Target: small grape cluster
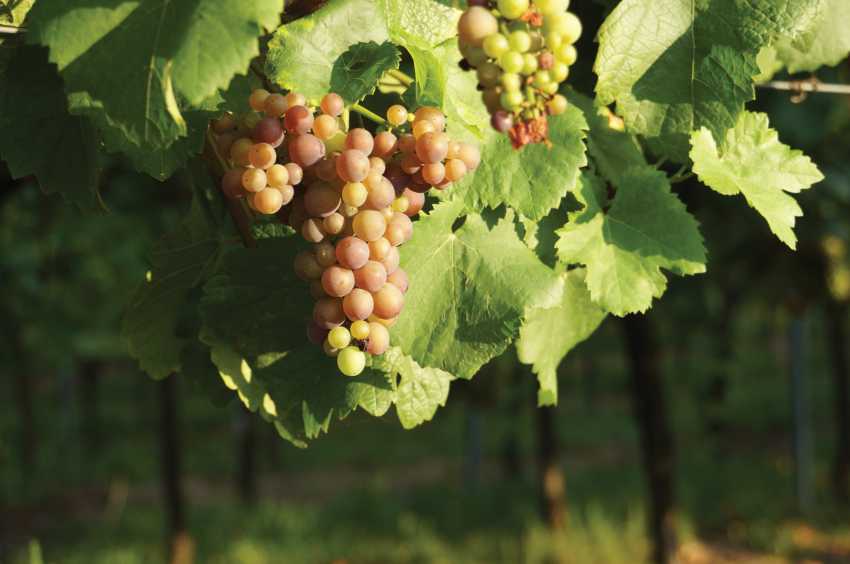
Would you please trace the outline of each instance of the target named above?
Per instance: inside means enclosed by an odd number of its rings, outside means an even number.
[[[400,264],[399,246],[412,238],[414,218],[425,206],[425,193],[433,187],[442,191],[480,165],[480,152],[476,146],[451,140],[445,132],[446,118],[438,108],[422,107],[412,114],[401,104],[387,109],[385,125],[375,134],[364,128],[345,129],[344,100],[333,92],[322,98],[318,115],[299,93],[273,94],[258,88],[248,100],[253,111],[240,119],[228,114],[213,123],[218,155],[227,155],[229,168],[221,182],[226,197],[245,200],[250,208],[262,214],[276,214],[313,246],[295,256],[295,273],[308,284],[316,302],[307,331],[309,339],[337,359],[338,368],[345,376],[357,376],[364,370],[368,355],[382,355],[390,346],[389,330],[402,311],[410,280]]]
[[[469,7],[460,18],[458,26],[460,50],[464,57],[463,68],[475,68],[480,87],[483,91],[483,101],[491,115],[491,124],[497,131],[508,134],[515,149],[530,143],[548,142],[548,115],[559,115],[567,109],[567,99],[558,93],[559,85],[567,79],[570,67],[578,59],[574,44],[582,33],[581,21],[572,13],[566,11],[570,0],[468,0]]]

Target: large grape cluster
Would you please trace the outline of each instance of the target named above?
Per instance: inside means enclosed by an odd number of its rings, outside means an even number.
[[[224,174],[221,187],[227,198],[243,199],[253,211],[263,214],[276,214],[313,246],[295,256],[295,273],[308,284],[316,302],[307,329],[308,338],[336,360],[339,370],[347,376],[358,376],[365,368],[368,355],[381,355],[390,347],[390,329],[402,311],[410,280],[400,264],[399,247],[413,236],[413,219],[425,206],[425,193],[432,188],[443,190],[479,166],[480,154],[476,146],[451,140],[445,132],[446,118],[438,108],[421,107],[412,115],[400,104],[388,108],[385,125],[375,134],[364,128],[345,129],[343,98],[332,92],[322,99],[318,113],[299,93],[273,94],[261,89],[250,94],[252,112],[238,119],[228,114],[213,123],[218,155],[226,155],[229,170]]]
[[[570,0],[469,0],[469,7],[460,18],[458,26],[460,48],[464,58],[462,66],[476,69],[478,81],[483,93],[483,101],[491,115],[491,124],[497,131],[508,134],[516,149],[530,143],[548,142],[548,115],[558,115],[566,110],[568,100],[558,93],[559,85],[567,79],[570,66],[578,59],[574,44],[582,33],[581,21],[572,13],[566,11]]]

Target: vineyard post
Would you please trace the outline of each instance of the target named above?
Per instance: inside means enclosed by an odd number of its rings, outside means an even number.
[[[562,531],[566,525],[566,507],[564,477],[559,458],[557,433],[555,423],[555,407],[537,407],[535,415],[538,452],[538,463],[540,506],[541,515],[549,529],[556,531]]]
[[[841,502],[846,504],[850,495],[848,491],[848,474],[850,474],[850,376],[848,362],[846,325],[848,312],[847,304],[843,302],[833,301],[826,306],[827,336],[832,363],[834,404],[834,418],[836,429],[836,442],[834,454],[832,484],[835,497]]]
[[[807,327],[805,306],[792,307],[792,316],[788,336],[790,348],[790,365],[791,403],[793,422],[793,454],[795,473],[795,493],[799,510],[804,514],[808,513],[812,504],[811,480],[812,476],[811,443],[811,415],[808,394],[810,393],[806,371],[806,333]]]
[[[664,392],[659,349],[654,325],[646,315],[629,315],[622,320],[632,380],[633,409],[638,423],[643,463],[650,494],[649,519],[652,544],[652,559],[655,564],[665,564],[669,562],[676,550],[674,483],[674,447]]]

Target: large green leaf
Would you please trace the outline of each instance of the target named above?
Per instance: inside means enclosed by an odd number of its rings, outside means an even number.
[[[850,33],[848,33],[848,24],[850,24],[850,4],[845,0],[824,0],[824,5],[818,17],[806,34],[811,40],[805,45],[801,46],[790,40],[784,38],[775,45],[778,59],[787,67],[790,72],[813,71],[822,66],[835,66],[850,54]]]
[[[587,124],[580,110],[572,105],[563,115],[549,118],[551,145],[535,144],[526,146],[519,150],[513,148],[508,137],[493,131],[487,137],[483,147],[481,165],[475,172],[452,188],[451,197],[462,199],[471,211],[487,207],[495,208],[503,204],[510,206],[524,216],[534,220],[542,218],[559,205],[562,198],[575,187],[581,168],[587,164],[584,141]]]
[[[270,78],[283,87],[303,93],[309,99],[317,101],[330,90],[332,70],[337,59],[353,45],[363,42],[382,43],[389,40],[400,46],[428,50],[455,35],[456,20],[461,12],[441,5],[433,0],[332,0],[312,14],[279,28],[269,45],[266,70]]]
[[[752,79],[759,71],[755,58],[760,50],[780,36],[794,37],[800,30],[805,30],[817,16],[823,0],[767,0],[756,2],[736,0],[624,0],[612,12],[599,30],[599,51],[595,66],[599,79],[596,89],[599,103],[605,105],[616,102],[618,111],[632,132],[649,137],[656,149],[682,162],[687,160],[689,135],[693,130],[705,127],[719,137],[735,123],[746,102],[754,97]]]
[[[562,275],[565,281],[563,296],[556,306],[545,308],[535,308],[528,312],[526,320],[522,327],[516,344],[519,360],[524,363],[533,365],[533,370],[538,376],[540,388],[538,395],[538,405],[555,405],[558,399],[557,382],[557,369],[562,360],[575,346],[589,337],[606,317],[606,312],[592,301],[585,282],[585,273],[583,269],[575,269]]]
[[[177,228],[164,236],[151,253],[151,269],[131,300],[123,322],[123,333],[128,342],[131,355],[139,361],[141,368],[155,378],[163,378],[180,369],[181,354],[190,336],[180,333],[179,328],[183,318],[194,316],[197,304],[193,294],[210,275],[222,249],[226,244],[226,224],[223,210],[203,164],[197,162],[190,173],[175,179],[174,189],[178,189],[177,182],[189,184],[193,193],[193,200],[188,214]]]
[[[403,354],[398,347],[393,347],[383,355],[375,359],[375,367],[388,374],[396,385],[393,395],[399,420],[405,429],[410,429],[432,419],[438,408],[445,405],[448,398],[450,383],[454,379],[452,375],[437,368],[422,367],[411,358]],[[386,403],[382,400],[381,405]]]
[[[61,81],[54,65],[48,63],[46,50],[30,45],[17,48],[1,80],[0,98],[0,158],[6,161],[14,178],[35,175],[42,189],[49,193],[60,193],[65,198],[86,208],[94,209],[98,206],[97,189],[100,165],[97,153],[97,139],[95,129],[83,118],[69,115]]]
[[[194,107],[226,87],[236,73],[245,72],[251,59],[259,53],[258,37],[263,29],[276,27],[284,0],[253,0],[249,2],[226,0],[188,0],[177,2],[166,0],[103,0],[93,3],[88,0],[65,0],[61,2],[37,2],[28,16],[29,40],[50,47],[50,61],[58,65],[68,93],[86,93],[91,111],[101,111],[109,125],[120,130],[134,146],[162,149],[187,133],[187,123],[180,109],[183,102]]]
[[[617,316],[646,311],[652,305],[652,299],[660,297],[666,289],[667,281],[662,268],[682,276],[705,272],[705,251],[696,221],[671,191],[669,182],[664,174],[649,167],[641,167],[624,174],[610,208],[606,210],[600,199],[599,179],[588,173],[583,175],[577,197],[585,208],[571,216],[570,221],[559,232],[558,251],[560,259],[567,264],[584,264],[587,268],[586,282],[593,301]]]
[[[770,128],[767,114],[744,112],[735,127],[727,132],[719,148],[710,130],[703,128],[693,134],[691,158],[694,162],[693,168],[702,182],[723,195],[743,194],[749,204],[766,219],[772,232],[791,248],[796,248],[796,237],[793,230],[797,217],[802,216],[802,210],[793,197],[785,192],[797,193],[822,180],[823,176],[810,158],[780,142],[776,131]]]
[[[347,103],[355,103],[374,92],[380,79],[387,71],[398,69],[400,62],[400,52],[392,43],[386,42],[379,44],[371,42],[356,44],[338,58],[334,65],[331,76],[330,90],[340,95]]]
[[[542,307],[557,302],[563,282],[550,268],[546,267],[517,236],[512,217],[502,219],[491,229],[479,214],[462,217],[463,207],[459,201],[437,205],[432,213],[416,223],[414,239],[401,248],[402,262],[411,282],[404,311],[391,332],[392,342],[421,366],[438,368],[460,378],[471,378],[482,365],[503,351],[517,335],[527,307],[538,305]]]

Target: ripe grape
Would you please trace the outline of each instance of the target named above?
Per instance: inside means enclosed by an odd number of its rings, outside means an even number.
[[[285,97],[288,108],[298,105],[304,106],[306,104],[306,100],[305,96],[299,93],[295,92],[291,92]]]
[[[369,247],[369,256],[370,260],[378,261],[382,261],[386,256],[392,246],[386,238],[380,238],[367,244]]]
[[[310,134],[305,134],[297,136],[290,140],[288,147],[289,156],[292,161],[301,167],[309,167],[314,165],[325,156],[325,145],[316,137]]]
[[[253,145],[252,141],[246,138],[236,139],[231,146],[230,151],[230,159],[236,166],[250,166],[250,152]]]
[[[374,146],[374,140],[371,134],[368,130],[361,128],[356,128],[349,131],[345,141],[345,148],[359,151],[368,156],[372,153]]]
[[[306,107],[302,105],[291,106],[287,111],[284,118],[284,122],[286,130],[292,133],[302,135],[308,133],[313,126],[314,122],[314,117],[312,112]]]
[[[266,172],[268,185],[272,187],[280,189],[289,184],[290,176],[287,169],[284,165],[276,164],[269,168]]]
[[[270,215],[277,213],[283,205],[283,195],[277,188],[264,188],[264,189],[256,193],[253,198],[253,204],[257,211],[263,214]]]
[[[335,358],[339,354],[339,350],[332,347],[332,345],[326,340],[322,344],[323,350],[325,354],[329,357]]]
[[[249,99],[249,104],[252,109],[257,112],[262,112],[264,109],[264,105],[266,101],[270,94],[267,90],[263,89],[256,89],[250,94]]]
[[[461,17],[458,24],[458,29],[460,41],[475,47],[480,47],[486,37],[498,32],[498,20],[486,9],[481,7],[473,6],[468,9]]]
[[[498,0],[498,8],[504,17],[511,20],[517,19],[525,13],[529,8],[529,0]]]
[[[297,276],[305,281],[309,281],[319,279],[323,272],[323,268],[314,255],[308,251],[303,251],[294,258],[294,269]]]
[[[403,230],[400,226],[396,225],[389,225],[385,233],[385,238],[394,246],[398,246],[404,243],[404,235]]]
[[[343,231],[345,224],[345,218],[339,213],[333,213],[323,219],[322,225],[325,232],[330,235],[337,235]]]
[[[340,195],[330,184],[323,182],[319,182],[310,186],[306,192],[304,198],[304,203],[305,209],[310,216],[324,218],[332,214],[338,210],[341,203]]]
[[[357,237],[349,236],[338,242],[335,253],[337,260],[341,266],[355,271],[365,265],[369,259],[370,252],[368,244],[363,240]]]
[[[377,292],[373,294],[374,304],[374,315],[386,319],[394,318],[400,313],[404,305],[404,296],[401,291],[395,286],[391,284],[386,284]]]
[[[337,364],[340,372],[349,377],[355,377],[362,373],[365,368],[366,360],[365,354],[356,347],[349,346],[341,350],[337,357]]]
[[[265,171],[258,169],[247,169],[243,172],[242,179],[242,187],[249,192],[258,192],[267,187],[267,177]]]
[[[368,318],[372,313],[374,309],[374,300],[372,294],[363,289],[355,288],[343,298],[343,309],[346,316],[350,321],[364,320]]]
[[[384,258],[380,262],[383,264],[387,271],[388,275],[390,275],[398,269],[400,261],[400,254],[397,247],[391,246]]]
[[[398,144],[398,148],[401,152],[405,154],[409,154],[415,151],[416,143],[416,138],[411,134],[404,134],[400,136]]]
[[[464,162],[468,170],[474,170],[479,166],[481,159],[480,151],[477,146],[467,143],[461,143],[458,153],[458,158]]]
[[[221,188],[224,194],[229,198],[236,199],[244,196],[244,190],[242,184],[242,176],[245,169],[237,168],[226,171],[221,182]]]
[[[288,107],[288,105],[285,97],[280,94],[275,93],[266,98],[263,109],[268,117],[279,118],[284,115]]]
[[[386,171],[386,163],[381,157],[373,156],[369,158],[370,168],[369,173],[370,175],[375,174],[373,175],[383,176]]]
[[[252,131],[252,139],[258,143],[266,143],[270,145],[274,148],[280,146],[284,139],[284,130],[278,118],[269,117],[265,117],[258,122],[254,127]]]
[[[395,190],[392,184],[385,177],[380,176],[378,182],[373,185],[368,191],[368,195],[366,205],[372,209],[379,210],[391,205],[395,197]]]
[[[288,163],[284,165],[289,174],[289,184],[293,186],[298,185],[302,182],[303,178],[303,169],[298,164],[294,163]]]
[[[371,166],[368,158],[363,152],[353,149],[347,149],[340,154],[336,161],[336,171],[340,178],[347,182],[361,182],[368,176]]]
[[[390,106],[387,111],[387,119],[390,124],[394,126],[400,126],[407,122],[408,112],[404,106],[396,104],[397,105]]]
[[[395,272],[387,277],[387,283],[391,284],[397,287],[402,293],[407,293],[409,286],[409,281],[408,277],[406,273],[402,268],[398,268]]]
[[[314,246],[313,252],[318,263],[323,267],[328,267],[334,265],[336,261],[335,247],[332,243],[325,241]]]
[[[448,153],[449,138],[445,133],[439,132],[430,132],[423,135],[416,140],[416,154],[420,161],[425,164],[438,163],[444,160]]]
[[[437,132],[441,132],[445,129],[446,123],[446,118],[442,111],[435,107],[425,106],[416,110],[414,117],[414,122],[425,120],[430,121],[434,126]]]
[[[369,242],[374,241],[382,237],[386,229],[386,221],[382,214],[378,211],[372,210],[363,210],[357,214],[354,218],[353,226],[355,235],[364,241]]]
[[[342,298],[327,297],[318,300],[315,305],[313,311],[313,319],[318,326],[323,329],[330,330],[338,326],[342,325],[346,317],[342,305]]]
[[[360,207],[365,203],[368,196],[368,192],[365,186],[360,182],[350,182],[345,184],[342,191],[342,200],[347,206]]]
[[[319,161],[314,167],[313,171],[318,178],[327,182],[335,181],[338,178],[336,170],[336,155],[331,155]]]
[[[397,148],[398,140],[396,136],[391,132],[385,131],[377,134],[374,138],[374,145],[372,154],[378,157],[385,158],[391,156]]]
[[[421,170],[423,179],[429,184],[434,185],[439,185],[445,179],[445,166],[440,162],[424,165]]]
[[[250,164],[256,168],[266,170],[272,167],[275,163],[277,158],[277,154],[274,148],[269,143],[258,143],[253,145],[249,153]]]
[[[374,355],[379,355],[383,354],[388,350],[390,343],[390,337],[388,329],[382,324],[378,322],[369,322],[369,330],[367,348],[367,352]]]
[[[359,340],[364,340],[368,338],[370,334],[370,326],[368,322],[363,320],[357,320],[352,323],[350,327],[350,333],[353,338]]]
[[[354,273],[349,269],[338,266],[331,266],[325,270],[322,276],[322,287],[329,296],[339,297],[343,297],[349,294],[354,287],[355,283]]]
[[[385,327],[385,328],[389,328],[393,326],[398,321],[398,317],[387,319],[381,318],[373,314],[373,315],[368,318],[368,321],[377,323]]]
[[[320,139],[324,141],[329,139],[335,135],[339,130],[339,125],[336,118],[326,113],[315,118],[313,125],[313,133]]]
[[[237,128],[237,121],[232,113],[225,113],[218,119],[213,121],[213,131],[218,134],[223,134],[232,131]]]
[[[404,213],[409,217],[414,217],[421,211],[425,203],[425,194],[412,191],[413,190],[405,189],[404,196],[408,201],[408,206]]]
[[[286,185],[279,188],[274,188],[281,192],[282,196],[282,205],[285,206],[289,204],[293,200],[295,193],[294,188],[290,185]]]
[[[436,128],[432,121],[426,120],[422,120],[414,123],[412,131],[413,133],[413,137],[418,140],[422,136],[427,133],[435,132]]]
[[[320,105],[323,112],[331,116],[336,117],[342,113],[344,109],[344,102],[341,96],[335,93],[329,93],[323,97]]]
[[[325,234],[321,221],[313,218],[309,218],[303,222],[301,230],[302,235],[307,242],[317,243],[323,241]]]
[[[369,292],[375,292],[381,289],[387,281],[387,271],[383,264],[374,260],[370,260],[362,267],[354,272],[355,282],[356,287],[366,290]]]
[[[397,226],[401,227],[405,242],[409,241],[412,237],[413,231],[413,224],[410,218],[402,212],[394,212],[389,223],[390,226]]]
[[[466,165],[461,159],[451,159],[445,163],[445,177],[447,181],[454,182],[458,181],[465,176],[468,170]]]
[[[402,212],[402,213],[406,212],[409,206],[409,201],[407,197],[403,196],[398,196],[393,202],[391,207],[394,212]]]

